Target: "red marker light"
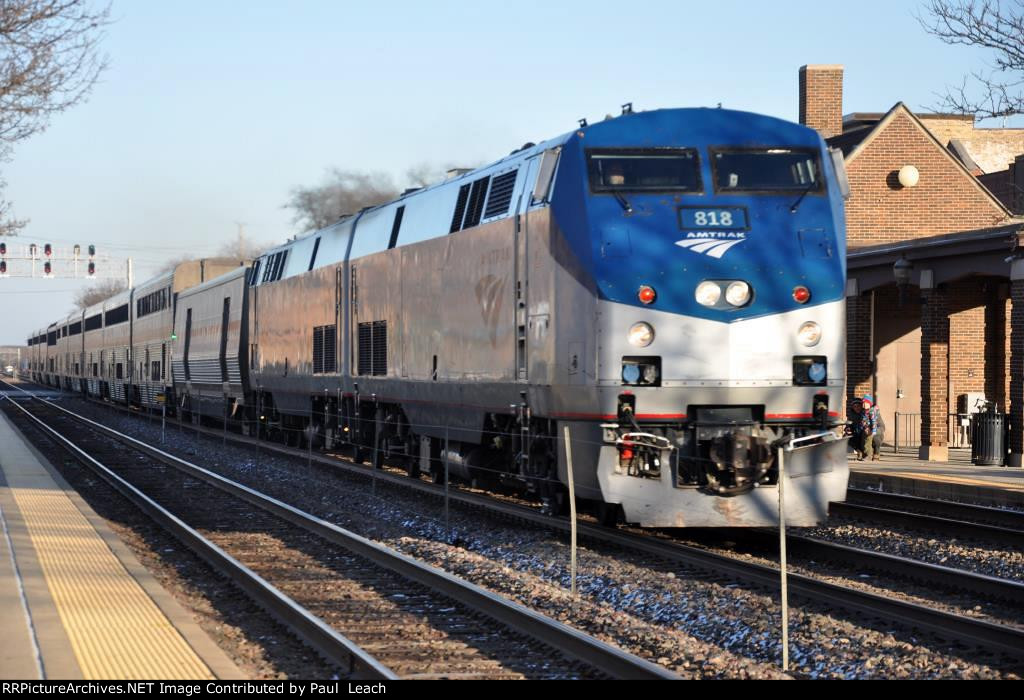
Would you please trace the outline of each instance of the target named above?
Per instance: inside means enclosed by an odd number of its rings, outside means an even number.
[[[637,295],[640,302],[646,305],[654,302],[657,296],[656,292],[651,286],[643,285],[639,289]]]
[[[811,296],[810,290],[806,287],[801,285],[794,288],[792,294],[793,299],[797,302],[803,304],[808,302]]]

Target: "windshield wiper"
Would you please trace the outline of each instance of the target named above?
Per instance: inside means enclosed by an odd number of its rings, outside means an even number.
[[[631,205],[624,195],[614,190],[613,194],[616,199],[626,213],[632,213],[633,209]]]
[[[790,210],[791,213],[796,213],[799,207],[803,200],[809,192],[816,188],[817,184],[816,182],[811,182],[808,186],[804,188],[795,202],[791,205]]]

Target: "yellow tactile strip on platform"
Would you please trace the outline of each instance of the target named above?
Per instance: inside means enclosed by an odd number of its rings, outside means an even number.
[[[82,514],[60,489],[10,488],[23,518],[56,607],[85,679],[213,679],[210,671],[141,587],[129,574]]]
[[[856,473],[874,476],[925,481],[958,485],[964,485],[1012,491],[1024,491],[1024,486],[1005,482],[995,482],[987,480],[943,474],[930,474],[917,472],[880,471],[862,470],[858,469]]]

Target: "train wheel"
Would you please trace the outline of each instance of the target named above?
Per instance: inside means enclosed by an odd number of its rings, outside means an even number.
[[[602,501],[596,504],[596,516],[600,524],[607,527],[617,527],[621,519],[622,511],[620,504],[608,503]]]
[[[568,494],[562,489],[560,484],[545,484],[541,490],[541,496],[542,512],[547,515],[556,516],[561,516],[566,515],[569,511]]]
[[[430,475],[432,483],[437,484],[445,484],[445,471],[443,462],[439,462],[432,465]]]
[[[409,433],[405,443],[405,462],[407,475],[412,478],[417,478],[421,475],[419,451],[418,452],[419,441],[418,437],[411,433]]]
[[[383,442],[378,434],[373,435],[373,445],[371,454],[369,456],[369,461],[374,469],[382,469],[384,464],[384,457]]]
[[[367,449],[363,447],[358,443],[359,437],[355,435],[354,440],[351,444],[351,457],[354,463],[361,465],[366,461],[369,455]]]

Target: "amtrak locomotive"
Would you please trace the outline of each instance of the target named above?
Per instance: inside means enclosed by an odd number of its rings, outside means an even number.
[[[652,526],[763,526],[777,522],[780,455],[784,466],[787,523],[810,526],[826,518],[828,501],[844,499],[848,476],[845,440],[837,436],[845,367],[845,255],[842,163],[814,130],[770,117],[722,109],[667,109],[613,117],[537,145],[528,144],[504,159],[351,216],[269,251],[245,270],[214,276],[176,274],[147,290],[144,297],[158,304],[170,345],[139,359],[129,340],[124,365],[80,362],[85,383],[70,382],[57,370],[55,336],[78,319],[55,324],[31,338],[35,376],[100,394],[112,381],[126,384],[108,396],[151,407],[157,390],[187,415],[228,416],[253,430],[327,448],[349,446],[359,460],[401,462],[413,473],[513,481],[536,493],[552,511],[564,504],[571,452],[576,495],[599,504],[600,517]],[[143,293],[135,289],[128,306],[141,304]]]

